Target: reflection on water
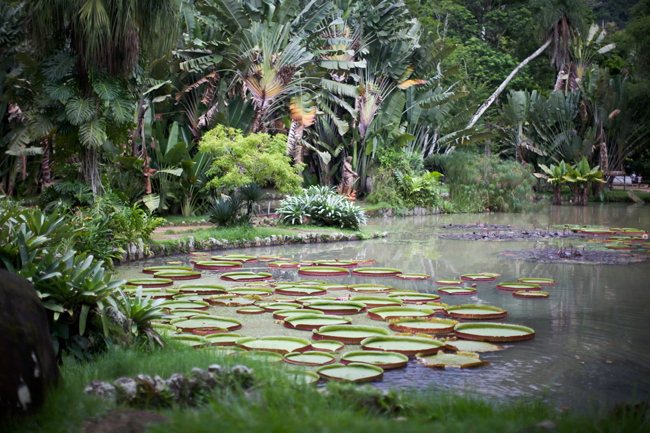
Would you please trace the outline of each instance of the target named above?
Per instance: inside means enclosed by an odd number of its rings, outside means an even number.
[[[504,275],[496,281],[512,281],[524,277],[548,277],[556,280],[556,285],[548,288],[551,298],[546,300],[531,300],[515,298],[509,293],[497,291],[494,283],[478,283],[478,295],[470,297],[443,296],[443,302],[450,304],[476,303],[497,306],[508,310],[507,323],[520,324],[534,328],[537,336],[531,341],[509,344],[506,350],[480,355],[492,364],[482,368],[463,370],[454,369],[442,370],[426,368],[410,361],[406,368],[386,372],[378,387],[437,388],[504,397],[541,396],[558,405],[581,409],[590,408],[594,404],[612,403],[650,395],[650,335],[650,263],[630,265],[585,265],[545,264],[517,261],[498,256],[499,251],[547,246],[544,241],[480,242],[439,239],[439,224],[480,222],[498,224],[510,224],[525,228],[539,228],[554,224],[583,224],[650,229],[650,207],[622,205],[594,205],[586,208],[569,206],[555,207],[544,213],[532,214],[449,215],[371,220],[370,226],[390,233],[389,238],[360,242],[269,247],[246,250],[251,254],[280,254],[298,259],[334,258],[377,259],[376,266],[396,267],[405,272],[428,273],[434,278],[428,282],[361,278],[347,278],[345,283],[356,284],[372,282],[436,294],[435,278],[456,278],[463,273],[498,272]],[[130,277],[138,275],[143,263],[122,267],[119,273]],[[297,279],[295,271],[277,270],[273,273],[285,279]],[[354,316],[353,323],[372,324]],[[164,264],[165,258],[146,263]]]

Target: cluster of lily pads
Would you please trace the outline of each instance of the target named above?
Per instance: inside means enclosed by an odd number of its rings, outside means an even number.
[[[266,360],[316,368],[315,372],[300,372],[308,382],[326,379],[360,382],[373,380],[382,376],[384,370],[403,367],[414,357],[424,366],[439,368],[451,367],[468,368],[488,364],[478,354],[503,349],[497,343],[531,340],[535,334],[533,329],[523,326],[489,321],[507,317],[507,311],[497,307],[471,304],[452,306],[442,303],[441,295],[475,295],[477,284],[495,282],[501,275],[497,273],[464,274],[458,279],[435,279],[439,294],[397,289],[389,285],[371,283],[365,284],[328,283],[321,279],[307,279],[293,282],[273,280],[273,273],[244,270],[243,265],[262,262],[273,268],[297,269],[298,276],[329,278],[341,276],[427,280],[429,275],[404,273],[398,269],[373,267],[363,267],[375,262],[370,260],[335,260],[297,261],[279,256],[249,256],[241,254],[229,254],[213,257],[206,253],[192,253],[190,258],[195,268],[179,266],[144,267],[144,272],[154,277],[128,280],[125,292],[140,290],[154,298],[164,298],[165,320],[153,325],[157,330],[180,342],[198,348],[210,347],[228,354],[243,354]],[[304,337],[285,336],[251,337],[235,331],[246,328],[242,320],[214,315],[207,312],[212,307],[233,307],[240,315],[272,314],[275,325],[306,333]],[[512,292],[514,296],[535,299],[550,296],[540,288],[556,284],[553,280],[541,278],[522,278],[515,282],[500,282],[495,285],[498,290]],[[222,280],[237,283],[228,289],[223,285],[192,283],[171,287],[183,272],[193,275],[202,271],[217,271]],[[371,320],[387,323],[388,327],[355,325],[354,316],[364,314]],[[360,350],[344,351],[350,346],[360,346]]]

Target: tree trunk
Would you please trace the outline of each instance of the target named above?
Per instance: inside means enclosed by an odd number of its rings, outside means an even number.
[[[48,186],[51,182],[50,154],[51,144],[51,140],[46,137],[43,143],[43,147],[41,165],[41,181],[42,187]]]
[[[292,121],[289,132],[287,138],[287,142],[286,155],[290,157],[294,156],[294,150],[295,144],[297,140],[297,131],[299,127],[298,122]]]
[[[518,72],[531,61],[533,60],[545,51],[551,45],[551,39],[548,39],[542,46],[527,58],[522,61],[510,74],[488,99],[481,105],[466,127],[470,128],[475,125],[480,118],[489,107],[499,96]]]
[[[85,148],[83,167],[84,171],[84,180],[90,184],[94,199],[101,195],[101,183],[98,166],[98,152],[97,148]]]
[[[262,110],[263,109],[259,108],[255,111],[255,115],[252,123],[251,132],[254,133],[260,132],[262,120]]]
[[[583,188],[582,193],[582,203],[580,203],[584,206],[587,206],[588,204],[589,192],[589,185],[587,185]]]
[[[562,204],[561,199],[561,185],[555,185],[557,186],[553,186],[553,205],[560,205]]]

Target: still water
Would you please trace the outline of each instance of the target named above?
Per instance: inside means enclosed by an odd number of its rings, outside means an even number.
[[[445,215],[371,220],[368,226],[379,231],[389,231],[389,237],[370,241],[255,248],[242,250],[251,255],[276,254],[297,259],[375,259],[377,267],[394,267],[410,273],[429,273],[433,279],[425,282],[350,277],[327,280],[349,284],[377,283],[429,293],[438,293],[434,279],[456,278],[465,273],[496,272],[503,274],[496,282],[513,281],[525,277],[555,278],[556,285],[543,289],[550,292],[550,299],[534,300],[515,298],[510,293],[496,290],[496,283],[479,283],[477,295],[470,297],[442,296],[442,302],[452,305],[472,303],[496,306],[508,310],[508,317],[502,322],[529,326],[537,332],[533,340],[505,345],[505,350],[481,354],[482,359],[490,361],[489,365],[473,369],[429,369],[411,360],[406,368],[387,371],[382,380],[373,384],[381,388],[398,387],[446,390],[504,398],[541,397],[557,406],[583,410],[650,396],[650,262],[628,265],[549,264],[519,261],[497,255],[500,251],[535,248],[548,248],[561,244],[544,241],[483,242],[441,239],[438,235],[449,231],[438,227],[443,224],[482,223],[509,224],[524,228],[543,228],[553,224],[583,224],[650,229],[650,206],[614,205],[595,205],[584,208],[565,206],[534,214]],[[257,337],[282,334],[309,338],[309,332],[289,330],[275,323],[270,314],[247,316],[236,314],[235,308],[213,307],[211,313],[243,320],[244,326],[238,333]],[[188,262],[188,257],[166,257],[120,267],[118,277],[123,278],[142,277],[142,266],[163,265],[172,260]],[[382,322],[372,321],[363,315],[349,316],[354,324],[388,327]],[[274,277],[283,280],[299,280],[295,270],[274,270]],[[198,282],[223,284],[216,274],[206,273]],[[246,268],[268,271],[263,262]],[[349,292],[336,292],[329,296],[346,296]]]

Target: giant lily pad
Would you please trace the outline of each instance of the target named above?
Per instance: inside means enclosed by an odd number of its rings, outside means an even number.
[[[194,268],[202,270],[222,271],[231,270],[239,268],[243,266],[241,262],[233,261],[216,261],[209,260],[205,261],[198,261],[194,264]]]
[[[276,291],[277,294],[288,296],[311,296],[324,295],[328,291],[319,286],[300,286],[296,285],[298,286],[293,286],[277,288]]]
[[[339,267],[313,266],[305,266],[307,267],[302,267],[298,270],[298,274],[302,275],[325,276],[345,276],[349,275],[349,271],[347,268]]]
[[[269,303],[261,303],[258,305],[266,310],[266,311],[271,312],[279,311],[283,310],[298,309],[302,308],[302,305],[298,304],[283,302],[271,302]]]
[[[438,292],[441,293],[448,295],[460,295],[469,296],[473,295],[477,293],[476,289],[472,288],[450,287],[442,287],[438,289]]]
[[[251,306],[247,307],[243,307],[236,310],[237,314],[261,314],[267,312],[263,308],[254,306]]]
[[[540,291],[517,291],[512,293],[514,297],[530,299],[542,299],[550,297],[548,292]]]
[[[367,338],[361,341],[361,345],[364,350],[369,350],[395,352],[408,356],[414,356],[420,353],[424,355],[433,354],[444,348],[445,344],[437,340],[430,338],[407,336],[379,336]]]
[[[496,277],[488,274],[483,273],[481,274],[469,274],[461,275],[461,281],[482,282],[488,282],[495,281]]]
[[[579,233],[590,235],[614,235],[618,233],[617,231],[606,229],[581,229],[583,230],[579,230]]]
[[[217,295],[206,298],[211,305],[233,307],[237,307],[250,306],[255,304],[256,300],[254,299],[228,294],[222,295]]]
[[[507,311],[497,307],[484,305],[464,304],[466,305],[450,306],[444,309],[446,314],[453,318],[478,320],[485,319],[497,319],[507,317]]]
[[[250,287],[234,287],[236,288],[229,289],[226,293],[241,296],[245,296],[249,295],[260,296],[268,296],[274,293],[273,289],[260,288]]]
[[[224,254],[223,257],[227,260],[231,260],[247,262],[253,262],[257,261],[257,257],[243,254],[231,253],[227,254]]]
[[[173,319],[170,323],[185,332],[190,332],[201,335],[212,334],[221,331],[225,332],[240,329],[242,326],[240,321],[233,319],[216,316],[196,316],[188,318],[183,318]]]
[[[608,249],[614,250],[629,251],[634,249],[634,247],[630,245],[610,244],[604,246]]]
[[[269,268],[270,267],[279,268],[298,268],[300,264],[298,263],[300,262],[290,261],[277,261],[268,263]]]
[[[428,334],[445,334],[454,332],[454,326],[459,323],[455,320],[432,318],[427,319],[421,318],[403,318],[401,319],[391,320],[389,326],[393,331],[402,332]]]
[[[148,288],[152,288],[167,287],[173,285],[173,281],[171,279],[159,278],[143,278],[139,279],[135,279],[127,280],[127,285],[136,286],[142,286],[143,289]]]
[[[201,278],[201,273],[196,271],[174,270],[169,270],[167,271],[161,271],[154,273],[154,278],[163,279],[170,279],[174,281],[179,280],[192,280]]]
[[[275,337],[265,337],[257,339],[251,337],[239,340],[236,342],[237,346],[247,350],[251,350],[268,351],[283,354],[281,355],[292,352],[300,352],[309,350],[311,342],[303,338],[280,336]]]
[[[343,315],[356,314],[365,311],[365,304],[359,302],[341,301],[316,301],[305,304],[305,308],[322,311],[326,314]]]
[[[260,255],[257,260],[267,262],[276,261],[282,259],[282,256],[278,255]]]
[[[241,355],[253,360],[265,362],[272,364],[280,364],[283,360],[283,354],[271,351],[255,350],[249,351],[241,351]]]
[[[498,346],[491,343],[480,341],[464,340],[452,339],[444,340],[444,342],[446,347],[452,350],[458,351],[473,352],[487,352],[498,351],[502,349],[502,348]]]
[[[454,286],[463,284],[461,280],[447,279],[440,279],[435,281],[436,284],[441,285]]]
[[[173,340],[192,347],[197,348],[205,347],[209,345],[209,341],[205,338],[197,335],[181,334],[173,335],[169,336]]]
[[[440,352],[435,355],[418,357],[418,361],[423,365],[427,367],[442,368],[450,367],[463,368],[469,368],[489,364],[489,361],[481,361],[479,355],[471,352],[466,352],[446,353]]]
[[[321,367],[316,372],[324,379],[348,382],[369,382],[381,378],[383,375],[383,369],[373,365],[358,363],[352,363],[347,365],[343,364],[334,364]]]
[[[305,314],[289,317],[284,320],[284,326],[291,329],[310,331],[321,328],[325,326],[350,324],[351,320],[343,317],[323,314],[322,315],[314,314]]]
[[[225,287],[220,285],[200,284],[191,284],[178,287],[179,293],[195,293],[201,296],[208,295],[222,294],[226,291]]]
[[[396,277],[397,275],[402,274],[402,271],[398,269],[388,268],[377,268],[371,267],[373,268],[358,268],[353,270],[352,274],[356,276],[375,277]]]
[[[376,336],[385,336],[390,334],[386,329],[376,327],[345,325],[334,325],[332,326],[326,326],[314,331],[313,336],[313,340],[332,340],[341,342],[345,344],[358,344],[363,340],[369,337]]]
[[[523,283],[532,284],[540,286],[550,286],[555,285],[555,281],[553,279],[541,278],[520,278],[517,282]]]
[[[284,356],[284,360],[289,363],[297,365],[312,366],[317,366],[333,364],[336,360],[336,357],[332,354],[319,351],[309,351],[301,353],[297,352],[289,353]]]
[[[295,297],[295,302],[297,302],[301,304],[306,304],[317,301],[321,301],[325,300],[329,301],[333,301],[337,300],[337,297],[329,296],[325,297],[313,296],[304,296],[296,298]]]
[[[233,333],[214,333],[203,336],[208,340],[211,345],[216,346],[234,346],[238,340],[245,338],[239,334]]]
[[[191,271],[192,269],[191,267],[183,266],[155,266],[151,267],[145,267],[143,270],[144,273],[150,274],[154,274],[158,272],[165,271]]]
[[[358,296],[353,296],[349,301],[356,302],[360,302],[366,305],[366,308],[376,308],[388,306],[400,306],[403,302],[401,299],[388,297],[359,296]]]
[[[168,317],[172,319],[179,318],[184,318],[197,316],[204,315],[210,315],[207,311],[202,310],[190,309],[175,309],[170,311],[170,316]]]
[[[140,288],[133,286],[126,286],[123,291],[128,295],[132,296],[136,295],[138,289],[140,289],[143,296],[150,296],[155,299],[161,298],[170,299],[175,295],[179,293],[179,290],[174,288],[169,287],[161,288],[156,287],[152,288]]]
[[[397,278],[407,280],[428,280],[432,277],[430,275],[426,274],[408,273],[404,273],[406,274],[401,274],[397,275]]]
[[[270,286],[277,288],[287,287],[302,286],[319,286],[326,283],[322,280],[299,280],[301,281],[289,282],[277,282],[269,283]]]
[[[272,278],[272,274],[262,272],[258,273],[250,272],[229,272],[221,275],[220,278],[227,281],[239,281],[243,282],[252,281],[258,281],[267,280]]]
[[[348,286],[344,284],[330,283],[325,283],[327,284],[323,284],[317,285],[321,288],[327,290],[348,290]],[[303,286],[303,283],[299,285]]]
[[[179,294],[173,296],[173,300],[196,301],[203,301],[204,299],[203,297],[195,294]]]
[[[408,357],[402,354],[394,352],[362,351],[353,351],[344,354],[341,358],[341,364],[360,363],[374,365],[380,367],[385,370],[404,367],[408,362]]]
[[[320,380],[320,376],[315,373],[307,371],[292,371],[286,375],[287,378],[298,384],[310,385],[314,385]]]
[[[510,342],[521,341],[531,339],[535,336],[535,331],[531,328],[518,325],[482,322],[483,323],[464,323],[455,326],[455,335],[459,338],[471,340],[495,342]]]
[[[401,300],[405,303],[410,304],[415,303],[430,302],[434,302],[440,300],[440,296],[432,294],[420,293],[391,293],[388,298],[393,298]]]
[[[314,315],[325,315],[322,311],[315,310],[295,309],[288,309],[284,310],[273,310],[273,316],[275,319],[284,320],[291,317],[299,316],[307,314]]]
[[[353,268],[358,266],[358,263],[357,263],[353,261],[342,260],[344,261],[334,260],[320,260],[314,262],[314,266],[336,267],[349,268]]]
[[[360,284],[356,285],[351,285],[347,287],[350,291],[367,293],[374,292],[386,292],[391,290],[392,286],[381,285],[373,284]]]
[[[515,282],[506,282],[497,284],[497,289],[507,291],[520,291],[535,290],[539,291],[541,288],[541,286],[534,284]]]
[[[207,302],[197,301],[193,301],[175,300],[173,301],[166,301],[162,306],[163,308],[168,310],[181,309],[187,309],[206,310],[209,308],[209,304]]]
[[[435,315],[435,311],[431,309],[425,308],[406,307],[400,306],[402,307],[385,307],[375,308],[368,310],[368,317],[374,320],[386,320],[409,317],[432,317]]]
[[[335,352],[343,349],[345,345],[341,342],[332,340],[320,340],[318,341],[312,342],[312,350],[326,352]]]

